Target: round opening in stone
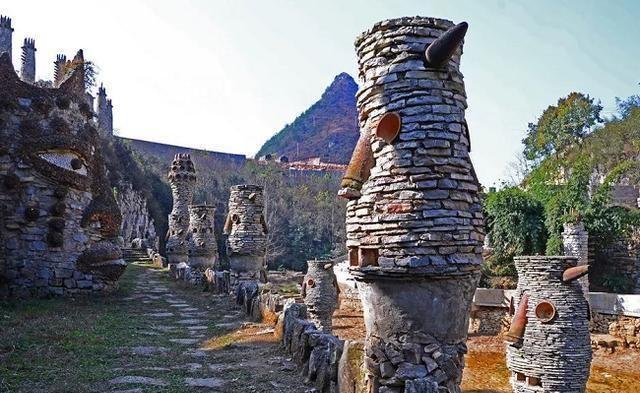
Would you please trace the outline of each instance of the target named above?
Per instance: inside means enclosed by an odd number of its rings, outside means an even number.
[[[535,313],[536,316],[541,322],[546,323],[550,322],[556,315],[556,307],[552,302],[548,301],[542,301],[536,306]]]
[[[312,288],[315,287],[315,281],[311,278],[310,277],[307,281],[307,286]]]
[[[376,136],[384,140],[388,143],[392,143],[397,137],[400,131],[401,125],[401,119],[400,115],[395,112],[391,112],[384,115],[380,120],[376,128]]]

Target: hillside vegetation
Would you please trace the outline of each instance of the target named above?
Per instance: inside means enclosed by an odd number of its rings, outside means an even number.
[[[344,164],[348,163],[359,136],[355,96],[358,87],[354,80],[347,73],[342,73],[337,76],[318,101],[295,119],[292,123],[287,125],[266,142],[257,153],[256,157],[272,154],[279,156],[285,155],[292,161],[302,160],[314,157],[320,157],[323,162]]]

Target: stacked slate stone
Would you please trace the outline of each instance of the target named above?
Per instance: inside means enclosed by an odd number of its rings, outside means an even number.
[[[188,207],[192,203],[194,187],[196,180],[195,168],[189,154],[176,154],[173,161],[168,176],[168,180],[172,189],[173,201],[173,207],[168,219],[168,230],[166,248],[168,263],[174,270],[179,264],[188,262],[188,247],[187,240],[189,225],[189,214]]]
[[[565,223],[562,235],[563,239],[564,255],[576,257],[578,260],[578,265],[588,265],[589,261],[589,236],[582,222],[575,223]],[[586,299],[588,299],[589,285],[588,275],[579,279]]]
[[[229,211],[225,225],[224,231],[228,236],[227,244],[232,277],[232,281],[243,280],[258,280],[264,273],[264,261],[266,242],[266,225],[263,214],[264,203],[262,187],[255,185],[237,185],[230,188]]]
[[[207,205],[190,205],[189,210],[190,221],[189,228],[190,235],[189,248],[189,267],[193,281],[202,282],[206,279],[204,275],[205,270],[215,268],[218,263],[218,253],[217,244],[214,232],[215,207]]]
[[[355,40],[361,85],[357,95],[361,136],[342,183],[340,195],[347,198],[347,245],[352,272],[360,286],[366,325],[365,363],[372,392],[460,392],[469,314],[474,291],[478,282],[484,232],[482,211],[478,196],[479,186],[469,155],[470,141],[464,114],[467,105],[463,77],[459,70],[462,40],[467,28],[466,22],[455,26],[451,21],[422,17],[410,17],[379,22]]]
[[[319,330],[325,333],[332,333],[332,319],[333,313],[337,307],[338,299],[338,286],[336,277],[333,271],[333,262],[326,260],[312,260],[307,261],[308,269],[302,285],[302,293],[307,309],[310,321],[314,323]]]
[[[589,331],[589,308],[581,287],[576,277],[566,282],[566,270],[577,265],[577,259],[573,257],[544,256],[527,256],[514,259],[518,275],[517,299],[518,305],[527,294],[525,327],[523,337],[507,346],[507,366],[512,372],[511,383],[515,393],[559,392],[584,392],[589,375],[592,355]]]

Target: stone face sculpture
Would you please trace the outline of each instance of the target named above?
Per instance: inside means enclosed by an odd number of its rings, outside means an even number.
[[[333,271],[333,262],[326,260],[311,260],[307,262],[308,269],[303,281],[301,293],[304,299],[310,319],[316,326],[321,331],[325,333],[331,333],[332,329],[332,316],[338,305],[338,296],[339,292],[337,279]]]
[[[518,276],[518,283],[515,302],[517,311],[506,339],[510,342],[507,346],[507,366],[512,373],[511,382],[514,392],[519,393],[548,392],[584,392],[589,375],[592,353],[589,332],[589,308],[578,279],[588,272],[587,266],[577,266],[578,261],[576,257],[540,256],[528,256],[514,258]]]
[[[470,143],[464,112],[467,106],[463,77],[459,70],[462,40],[468,25],[433,18],[414,17],[381,21],[355,39],[361,87],[357,95],[361,136],[343,180],[339,194],[347,199],[347,245],[352,274],[359,281],[366,326],[365,360],[371,392],[460,392],[470,308],[479,277],[484,230],[484,223],[478,194],[479,186],[469,155]]]
[[[203,271],[208,268],[213,268],[218,266],[218,250],[214,231],[215,207],[207,205],[190,205],[189,210],[190,221],[189,228],[190,235],[189,260],[188,264],[191,268]]]
[[[0,229],[5,265],[3,272],[10,296],[49,295],[63,295],[111,290],[126,267],[117,241],[121,219],[105,169],[99,145],[99,138],[92,119],[93,114],[85,98],[84,61],[80,50],[70,65],[72,67],[58,89],[39,88],[21,81],[16,74],[6,52],[0,58],[0,138],[3,142],[0,148],[0,201],[4,207]]]
[[[188,246],[187,241],[189,226],[189,212],[188,207],[192,203],[194,188],[196,180],[196,172],[193,163],[189,154],[176,154],[168,175],[168,180],[172,189],[173,203],[173,207],[168,219],[168,223],[167,242],[165,247],[169,266],[174,268],[179,264],[188,262]]]
[[[264,262],[266,243],[267,226],[263,215],[264,203],[262,187],[255,185],[237,185],[230,188],[229,212],[225,222],[224,233],[228,235],[227,244],[231,272],[241,279],[256,280],[264,278]]]

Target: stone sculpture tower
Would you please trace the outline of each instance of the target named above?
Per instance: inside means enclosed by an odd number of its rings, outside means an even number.
[[[188,257],[187,237],[189,228],[189,214],[188,207],[192,203],[194,188],[196,180],[196,174],[194,166],[189,154],[177,154],[174,158],[171,168],[168,175],[168,180],[172,189],[173,201],[173,207],[168,219],[168,228],[166,248],[166,252],[169,266],[173,268],[181,263],[187,263]]]
[[[361,135],[343,180],[340,195],[347,198],[347,245],[352,274],[359,283],[364,311],[366,331],[365,353],[370,392],[460,392],[470,308],[479,277],[484,231],[484,222],[478,194],[479,184],[469,156],[470,144],[464,113],[467,106],[463,77],[459,70],[462,42],[467,29],[467,23],[456,25],[446,20],[423,17],[410,17],[379,22],[358,37],[355,42],[361,82],[357,97]]]
[[[109,136],[113,135],[113,114],[112,103],[111,99],[107,99],[106,89],[101,85],[98,90],[97,105],[97,119],[100,132],[105,136]]]
[[[264,264],[267,228],[263,213],[264,205],[263,188],[256,185],[237,185],[230,188],[229,212],[225,222],[224,233],[228,235],[227,243],[232,279],[239,280],[253,280],[264,279]]]
[[[36,61],[35,54],[36,50],[35,45],[35,40],[30,38],[25,38],[24,43],[22,47],[22,54],[21,58],[22,62],[21,69],[21,79],[25,82],[31,84],[35,83],[36,71]]]
[[[587,274],[588,269],[586,265],[578,266],[576,257],[550,256],[527,256],[514,259],[518,275],[518,284],[516,294],[516,313],[506,339],[511,343],[507,346],[507,366],[512,373],[511,382],[514,392],[519,393],[549,392],[566,393],[575,393],[584,392],[589,375],[592,355],[589,332],[589,308],[578,279]]]
[[[321,331],[325,333],[331,333],[332,329],[332,316],[337,307],[339,290],[336,277],[333,271],[333,265],[332,261],[326,260],[311,260],[307,262],[308,269],[302,284],[302,295],[308,311],[309,318],[316,326]]]
[[[565,223],[562,235],[563,239],[564,255],[576,257],[578,261],[578,266],[588,265],[589,259],[589,236],[582,222],[575,223]],[[589,286],[588,276],[585,276],[579,279],[586,299],[588,300]]]
[[[193,269],[203,272],[208,268],[212,269],[218,266],[218,250],[214,231],[215,207],[207,205],[191,205],[189,208],[189,230],[191,238],[189,245],[189,266]]]
[[[0,15],[0,55],[4,52],[8,52],[10,60],[12,57],[12,37],[13,31],[11,18],[4,16]]]

